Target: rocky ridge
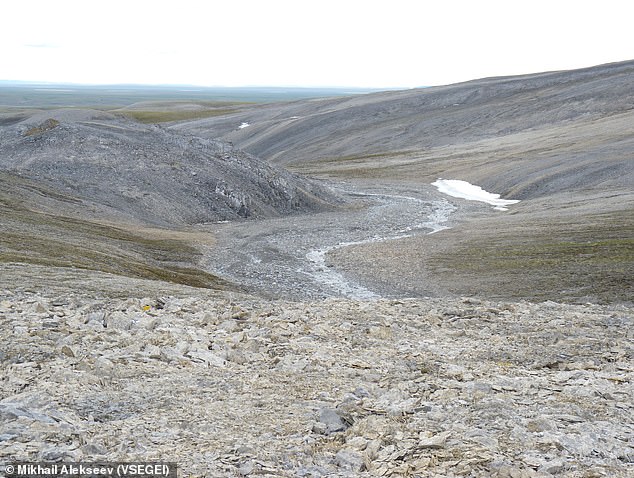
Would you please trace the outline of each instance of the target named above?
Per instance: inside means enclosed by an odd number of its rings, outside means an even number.
[[[178,462],[182,476],[358,477],[362,476],[625,477],[634,473],[632,309],[625,306],[572,305],[495,302],[466,299],[347,300],[335,298],[317,302],[270,301],[231,293],[214,293],[121,299],[65,293],[52,296],[35,292],[6,290],[0,299],[0,323],[6,339],[0,354],[2,389],[0,400],[0,458],[42,460],[164,460]]]
[[[236,219],[267,217],[332,209],[340,200],[328,187],[293,174],[234,148],[228,143],[169,131],[157,125],[144,125],[120,116],[95,110],[63,109],[37,113],[25,119],[18,116],[12,124],[8,119],[0,130],[0,170],[29,179],[56,190],[57,197],[66,201],[60,209],[59,201],[48,208],[52,211],[69,209],[92,220],[99,218],[164,226],[177,226]],[[51,198],[36,195],[31,201],[42,209]],[[72,205],[81,201],[81,207]]]

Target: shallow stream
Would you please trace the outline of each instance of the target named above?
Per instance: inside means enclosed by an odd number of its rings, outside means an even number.
[[[429,196],[428,191],[414,192],[408,191],[403,194],[390,194],[355,189],[344,192],[355,206],[341,211],[264,220],[229,223],[216,226],[213,233],[218,243],[207,253],[204,266],[211,272],[243,286],[251,292],[255,291],[274,297],[310,299],[339,296],[361,299],[379,298],[381,294],[364,286],[329,264],[327,258],[328,252],[349,246],[394,240],[418,234],[431,234],[447,228],[452,213],[457,207],[448,199]]]

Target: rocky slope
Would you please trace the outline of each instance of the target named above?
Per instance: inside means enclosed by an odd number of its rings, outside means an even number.
[[[19,117],[12,123],[0,128],[0,170],[38,182],[57,191],[57,198],[35,196],[32,201],[40,208],[53,199],[68,198],[65,205],[73,210],[73,203],[82,202],[81,207],[74,207],[74,213],[92,219],[99,217],[115,220],[166,226],[175,226],[242,218],[268,217],[291,213],[316,211],[331,208],[338,200],[327,188],[294,175],[233,148],[229,144],[168,131],[158,126],[144,125],[107,113],[88,110],[54,110],[36,114],[25,119]],[[55,211],[62,209],[58,203],[48,209]]]
[[[198,224],[249,219],[258,219],[335,210],[342,200],[326,185],[295,175],[233,148],[230,144],[166,130],[156,125],[144,125],[119,116],[95,110],[63,109],[24,115],[4,115],[0,135],[0,264],[22,263],[93,270],[140,278],[163,280],[200,287],[226,287],[226,281],[200,269],[201,248],[214,243],[213,234],[195,229]]]
[[[445,476],[498,477],[628,477],[634,470],[632,311],[631,307],[568,306],[547,302],[541,304],[428,299],[355,301],[336,299],[306,303],[269,301],[239,295],[191,293],[141,298],[113,299],[98,293],[62,292],[58,285],[50,295],[5,290],[0,301],[0,325],[6,338],[0,353],[2,389],[0,393],[0,460],[161,460],[177,462],[182,476],[203,477],[254,476],[282,477]]]

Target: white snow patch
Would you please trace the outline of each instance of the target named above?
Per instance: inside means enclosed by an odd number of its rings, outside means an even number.
[[[239,125],[239,129],[243,129],[250,126],[251,125],[247,122],[242,122],[240,126]]]
[[[491,193],[484,190],[479,186],[474,185],[466,181],[460,180],[446,180],[440,178],[432,184],[441,192],[450,196],[468,200],[484,202],[493,205],[494,209],[503,211],[508,210],[507,206],[520,202],[518,200],[513,200],[501,199],[499,194]]]

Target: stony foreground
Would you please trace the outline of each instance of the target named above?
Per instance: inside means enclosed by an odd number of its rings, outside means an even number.
[[[287,477],[358,476],[622,477],[634,475],[632,309],[624,306],[569,306],[552,303],[489,303],[469,299],[377,301],[328,300],[314,303],[270,302],[237,294],[195,298],[99,299],[70,296],[48,298],[25,292],[18,294],[6,292],[0,299],[0,325],[3,333],[0,414],[0,463],[13,459],[66,460],[161,460],[178,462],[181,476],[256,476]]]

